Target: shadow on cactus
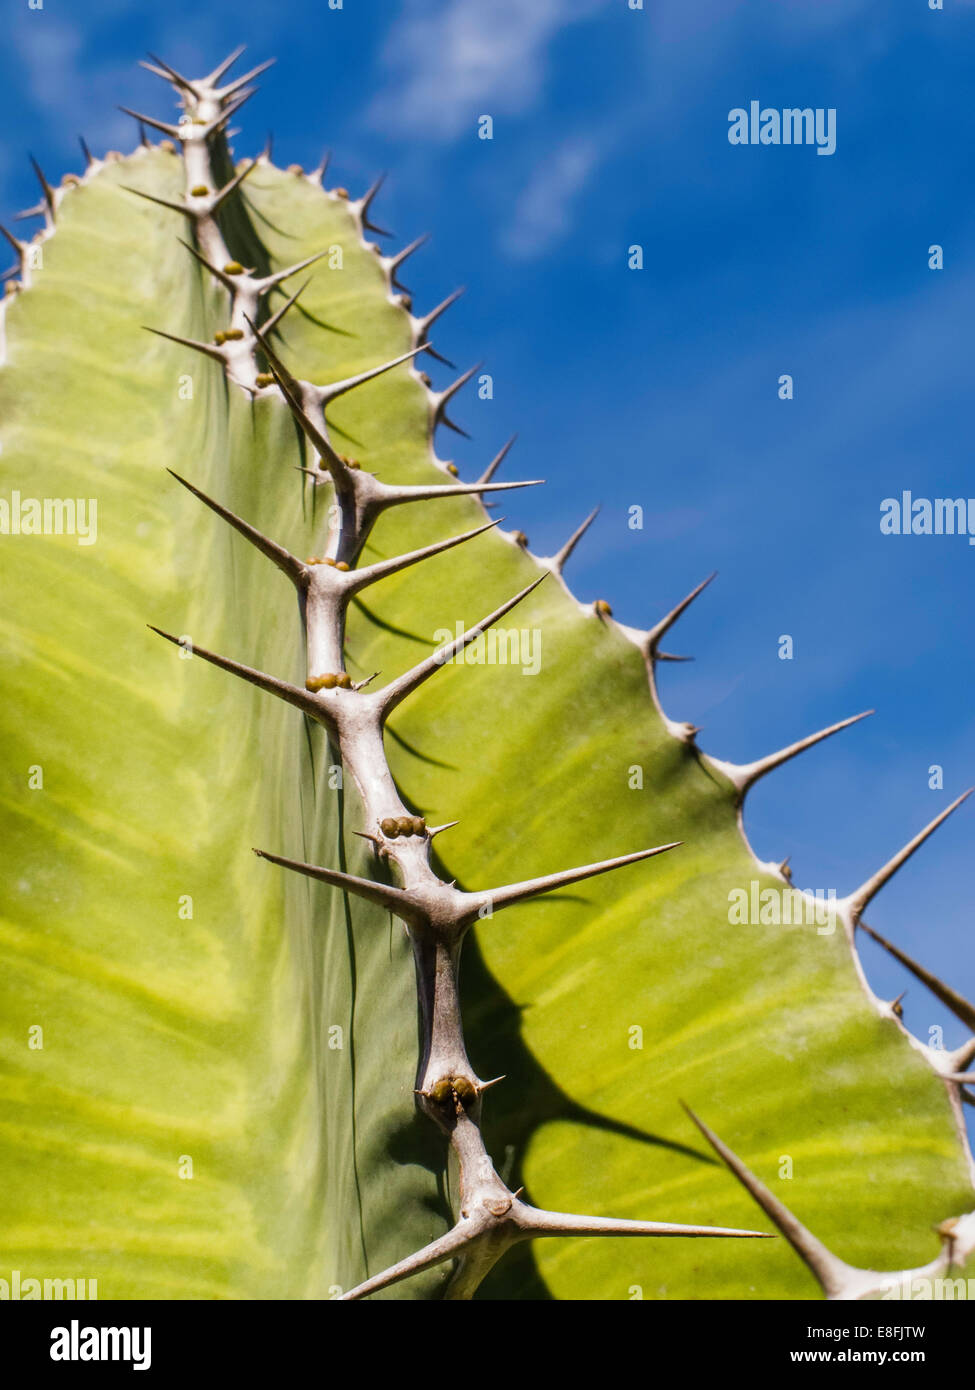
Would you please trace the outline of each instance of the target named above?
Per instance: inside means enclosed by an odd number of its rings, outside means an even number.
[[[156,58],[145,65],[173,87],[181,114],[171,121],[130,113],[163,138],[96,160],[55,189],[41,174],[40,229],[28,242],[5,230],[15,256],[4,303],[3,472],[8,490],[4,836],[9,858],[2,923],[4,1245],[20,1268],[97,1278],[102,1297],[711,1298],[876,1297],[965,1266],[975,1244],[971,1159],[963,1121],[975,1038],[952,1054],[923,1045],[870,986],[856,950],[861,931],[875,937],[975,1033],[975,1009],[862,920],[876,893],[962,798],[825,916],[781,866],[757,862],[741,828],[742,801],[759,778],[855,719],[743,767],[704,754],[692,727],[665,716],[655,687],[662,640],[704,584],[646,631],[620,625],[606,603],[575,600],[562,574],[593,513],[555,557],[540,558],[489,514],[490,495],[534,484],[504,478],[507,446],[470,482],[433,447],[471,370],[438,389],[422,367],[445,359],[429,337],[455,295],[420,316],[401,280],[419,241],[387,254],[371,217],[378,184],[358,199],[265,154],[235,163],[226,130],[262,68],[231,79],[236,52],[206,78],[189,80]],[[86,501],[97,531],[82,548],[69,521]],[[730,916],[735,900],[763,904],[757,920]]]

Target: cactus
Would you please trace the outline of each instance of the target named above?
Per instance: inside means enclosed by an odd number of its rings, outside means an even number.
[[[473,368],[438,391],[419,366],[440,355],[429,334],[456,295],[418,317],[400,278],[422,238],[389,255],[371,240],[377,183],[357,199],[265,154],[234,166],[226,129],[264,65],[231,80],[236,52],[203,79],[187,79],[156,57],[144,65],[176,89],[179,122],[130,113],[164,138],[88,165],[55,189],[40,171],[42,228],[29,243],[4,231],[16,258],[3,307],[3,478],[23,495],[98,497],[100,541],[79,550],[70,536],[11,539],[4,735],[12,754],[2,822],[11,864],[4,917],[3,1246],[27,1264],[98,1276],[104,1297],[534,1297],[716,1297],[879,1297],[905,1275],[964,1270],[975,1247],[971,1157],[963,1119],[975,1042],[941,1053],[910,1035],[899,1004],[875,996],[857,952],[861,932],[878,941],[975,1033],[975,1008],[863,921],[874,896],[964,797],[954,802],[820,924],[728,926],[728,894],[757,879],[763,892],[790,888],[788,866],[758,863],[745,840],[741,806],[759,778],[864,716],[857,715],[743,767],[702,753],[693,727],[665,715],[655,681],[663,640],[709,579],[646,631],[622,625],[604,600],[578,602],[563,573],[595,513],[549,558],[485,513],[485,497],[536,483],[497,479],[510,445],[468,483],[432,444]],[[553,651],[534,681],[489,660],[488,637],[509,614]],[[782,1154],[796,1167],[787,1205],[773,1175]],[[284,577],[296,593],[300,621],[288,622]],[[586,1236],[649,1236],[628,1247]]]

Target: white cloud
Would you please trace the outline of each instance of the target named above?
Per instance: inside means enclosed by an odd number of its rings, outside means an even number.
[[[431,14],[431,0],[408,0],[403,12],[392,28],[380,60],[389,80],[370,107],[369,121],[389,131],[443,141],[453,139],[465,129],[473,131],[478,114],[519,114],[531,108],[541,96],[546,74],[547,48],[559,30],[586,18],[603,8],[609,0],[460,0],[443,0]]]
[[[137,135],[132,121],[116,109],[126,80],[131,81],[133,63],[116,58],[99,60],[81,29],[44,11],[25,11],[20,23],[11,26],[8,40],[16,56],[25,101],[33,108],[32,119],[39,119],[49,128],[69,127],[72,142],[76,128],[86,134],[94,152],[101,154],[111,143],[132,149]]]
[[[582,190],[599,160],[600,150],[593,138],[575,137],[564,142],[544,161],[537,166],[528,185],[516,200],[513,217],[503,234],[502,243],[510,255],[527,259],[538,255],[559,240],[568,229],[573,202]]]

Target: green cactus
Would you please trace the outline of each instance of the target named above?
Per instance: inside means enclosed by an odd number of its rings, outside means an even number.
[[[417,317],[398,277],[420,241],[386,255],[369,239],[375,186],[357,200],[265,155],[234,165],[224,130],[262,68],[226,81],[235,53],[206,78],[190,81],[156,59],[146,66],[173,84],[184,113],[177,124],[136,116],[165,137],[50,186],[41,173],[43,229],[28,243],[5,231],[17,258],[3,306],[2,472],[9,499],[6,537],[4,881],[0,1250],[17,1266],[97,1278],[102,1297],[404,1297],[769,1298],[881,1296],[904,1270],[935,1277],[966,1266],[975,1247],[971,1159],[963,1119],[975,1039],[951,1054],[922,1045],[868,983],[856,951],[859,931],[873,935],[975,1032],[975,1009],[862,921],[868,903],[961,798],[824,918],[780,866],[758,863],[743,836],[741,803],[757,779],[854,719],[744,767],[704,755],[691,728],[664,715],[654,681],[662,640],[704,584],[645,632],[620,625],[605,602],[578,603],[562,572],[593,516],[549,559],[485,514],[484,495],[530,484],[495,479],[508,447],[471,483],[435,454],[433,436],[472,370],[439,392],[416,367],[434,323],[456,297]],[[801,910],[803,920],[730,925],[728,904],[739,891]],[[507,614],[543,652],[533,680],[512,664]],[[761,1237],[779,1230],[786,1240],[584,1240],[585,1236]],[[740,1159],[681,1099],[732,1140]]]

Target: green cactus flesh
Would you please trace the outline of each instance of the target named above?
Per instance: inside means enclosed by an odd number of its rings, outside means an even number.
[[[459,1229],[450,1257],[376,1290],[385,1297],[601,1298],[778,1298],[877,1296],[882,1272],[964,1265],[975,1243],[971,1161],[960,1116],[964,1084],[934,1074],[964,1071],[972,1049],[939,1056],[910,1038],[896,1010],[873,996],[856,955],[861,913],[885,876],[848,900],[831,934],[812,925],[729,926],[728,893],[751,882],[782,889],[782,875],[752,857],[738,819],[746,784],[777,762],[740,770],[704,756],[689,729],[662,716],[653,685],[659,626],[639,635],[566,590],[560,570],[496,528],[350,592],[345,651],[307,652],[295,578],[307,616],[365,567],[484,528],[491,520],[477,494],[458,492],[385,509],[363,537],[328,530],[335,493],[309,439],[323,420],[293,381],[328,386],[410,354],[427,334],[390,284],[401,263],[368,240],[367,208],[265,158],[233,168],[219,122],[228,92],[187,106],[213,125],[165,130],[184,150],[145,145],[50,193],[41,269],[26,267],[5,304],[1,468],[6,496],[97,498],[98,543],[80,547],[75,536],[5,536],[3,843],[0,1244],[15,1265],[97,1277],[101,1297],[337,1297]],[[420,379],[421,362],[397,364],[326,405],[334,476],[424,488],[462,485],[431,447],[445,402]],[[529,680],[513,664],[448,662],[391,709],[384,750],[402,805],[374,822],[348,762],[350,742],[303,710],[360,709],[434,651],[436,630],[472,626],[546,575],[509,620],[542,635],[542,669]],[[441,1075],[427,1065],[410,938],[428,942],[409,893],[421,882],[454,881],[481,915],[465,944],[461,1000],[469,1064],[458,1041],[445,954],[430,1001],[450,1036]],[[791,1239],[584,1239],[588,1222],[556,1213],[785,1234]],[[669,852],[501,909],[506,885],[675,843]],[[369,898],[255,857],[250,849],[381,884]],[[213,665],[201,648],[285,682],[285,700]],[[307,271],[248,298],[249,286],[303,261]],[[258,530],[254,545],[191,488]],[[709,1142],[679,1102],[684,1099],[722,1138]],[[228,255],[213,271],[200,263],[222,239]],[[308,286],[271,328],[266,324],[304,279]],[[267,355],[250,327],[255,311],[265,322]]]

